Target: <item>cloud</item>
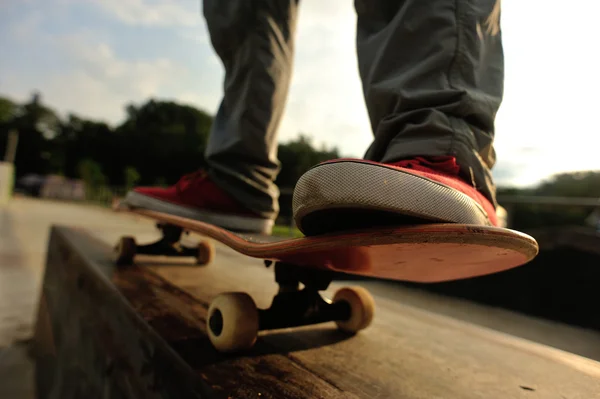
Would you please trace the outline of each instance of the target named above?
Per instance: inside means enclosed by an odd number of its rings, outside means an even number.
[[[208,44],[208,38],[205,21],[202,16],[201,1],[142,0],[84,0],[83,4],[94,7],[110,18],[130,27],[136,27],[162,29],[168,29],[177,33],[182,38],[202,44]],[[79,0],[59,0],[65,4],[78,5],[83,3]]]
[[[519,169],[518,181],[535,181],[560,171],[600,169],[597,134],[593,134],[598,104],[596,93],[600,90],[600,60],[590,48],[594,48],[594,39],[596,35],[596,16],[600,10],[599,4],[575,0],[566,8],[540,1],[503,3],[502,19],[506,69],[505,96],[496,121],[496,145],[500,162],[523,165]],[[533,148],[537,151],[523,151],[522,148]],[[586,9],[585,13],[578,12],[582,6]],[[542,18],[539,10],[543,8],[544,12]]]
[[[496,185],[500,187],[518,185],[522,186],[529,184],[526,182],[516,182],[522,174],[522,170],[526,167],[525,163],[517,161],[509,161],[500,159],[497,163],[493,169],[492,173]]]
[[[12,54],[0,64],[1,93],[22,101],[27,99],[34,90],[41,92],[46,103],[55,108],[62,114],[73,112],[85,117],[104,120],[112,124],[119,123],[124,116],[124,108],[127,103],[145,101],[150,97],[168,97],[177,98],[177,93],[195,86],[190,80],[197,80],[190,72],[190,66],[198,58],[183,54],[186,62],[178,62],[176,56],[182,52],[179,48],[185,49],[185,44],[172,51],[145,45],[129,30],[113,25],[108,30],[105,20],[98,20],[89,4],[110,11],[111,18],[142,26],[136,32],[154,34],[147,25],[156,25],[162,29],[170,24],[179,27],[160,33],[167,43],[183,33],[192,34],[198,29],[189,27],[202,23],[197,8],[194,13],[188,13],[185,8],[169,2],[156,3],[127,0],[122,2],[86,1],[86,8],[71,0],[57,0],[47,5],[51,10],[32,8],[26,3],[14,4],[10,9],[11,23],[4,26],[2,54]],[[181,24],[191,29],[184,31],[180,29]]]
[[[74,110],[88,117],[105,118],[113,122],[123,117],[123,108],[127,103],[144,101],[168,88],[172,76],[186,76],[186,69],[178,66],[168,59],[160,58],[148,61],[137,60],[127,61],[118,58],[107,43],[91,43],[87,41],[83,41],[76,37],[70,37],[60,42],[65,54],[71,56],[72,64],[78,66],[62,74],[58,74],[49,79],[44,92],[50,103],[61,104],[62,110]],[[68,90],[60,89],[68,86]]]
[[[87,3],[95,5],[109,14],[115,17],[122,22],[130,25],[164,27],[178,27],[185,26],[190,27],[199,25],[200,6],[200,2],[196,1],[149,0],[87,0]]]
[[[44,17],[41,11],[35,11],[20,19],[18,22],[14,21],[10,21],[10,24],[8,28],[11,33],[11,35],[14,40],[26,40],[31,38],[32,33],[39,29],[39,27]]]
[[[286,113],[281,128],[280,137],[285,140],[294,137],[300,132],[311,135],[317,143],[325,143],[339,147],[344,155],[361,157],[373,139],[365,106],[357,67],[355,43],[355,14],[352,0],[339,0],[334,2],[306,1],[300,2],[299,15],[295,46],[295,62]]]
[[[157,58],[151,61],[138,60],[126,61],[117,57],[109,45],[105,43],[91,43],[87,41],[82,41],[77,37],[70,37],[62,42],[66,53],[70,54],[75,64],[90,77],[111,87],[118,88],[135,96],[147,96],[154,95],[159,87],[169,80],[171,76],[181,74],[183,68],[178,68],[173,62],[165,58]]]
[[[143,101],[152,96],[188,103],[214,113],[221,99],[223,70],[209,42],[200,1],[146,0],[23,0],[0,3],[6,24],[0,24],[0,91],[19,100],[26,98],[33,89],[41,90],[46,102],[64,112],[73,111],[85,117],[104,119],[116,124],[122,117],[124,104]],[[539,0],[525,4],[507,3],[502,18],[506,66],[506,95],[498,116],[496,142],[498,161],[494,174],[499,182],[527,185],[561,170],[600,169],[594,132],[596,109],[595,93],[600,90],[599,63],[593,56],[595,6],[576,0],[570,8],[547,5]],[[355,13],[352,0],[321,1],[305,0],[300,2],[293,75],[286,109],[279,138],[284,142],[303,132],[313,136],[315,144],[336,145],[345,156],[362,156],[372,138],[357,68],[355,42]],[[544,18],[539,18],[539,8],[544,7]],[[590,12],[582,14],[576,11],[582,7]]]
[[[143,101],[145,96],[158,95],[189,103],[215,113],[222,94],[222,67],[210,44],[199,2],[187,2],[127,0],[85,0],[86,16],[94,9],[125,26],[143,28],[145,34],[152,34],[153,30],[171,34],[190,41],[198,47],[189,46],[189,53],[203,58],[191,64],[192,57],[179,60],[161,56],[160,48],[151,57],[145,49],[144,58],[139,57],[141,48],[123,48],[122,43],[135,37],[132,30],[124,31],[121,42],[110,38],[123,32],[115,25],[111,31],[102,31],[98,24],[90,27],[83,21],[71,25],[67,35],[57,36],[49,35],[36,24],[30,23],[30,42],[36,37],[52,40],[57,56],[64,57],[62,70],[54,73],[46,72],[43,80],[17,73],[22,84],[12,88],[21,92],[33,89],[22,87],[30,83],[43,92],[46,101],[64,111],[74,111],[85,116],[106,119],[114,123],[123,116],[123,106],[130,101]],[[353,4],[351,0],[342,0],[334,3],[313,1],[301,1],[296,39],[296,53],[289,98],[280,132],[280,140],[288,140],[303,132],[313,136],[317,145],[325,143],[338,146],[346,156],[362,156],[372,139],[356,65],[354,37],[355,33]],[[65,10],[81,10],[82,1],[58,0]]]
[[[170,94],[172,76],[180,76],[185,79],[188,72],[186,68],[177,65],[168,59],[160,58],[149,60],[126,60],[118,58],[112,48],[106,43],[85,39],[80,36],[54,37],[46,43],[61,59],[63,67],[52,73],[46,73],[42,75],[13,71],[9,80],[4,83],[3,91],[10,93],[19,93],[18,98],[27,97],[32,90],[38,90],[42,93],[44,101],[63,115],[73,112],[85,117],[104,120],[113,124],[119,122],[124,116],[124,107],[127,103],[146,101],[149,97]]]

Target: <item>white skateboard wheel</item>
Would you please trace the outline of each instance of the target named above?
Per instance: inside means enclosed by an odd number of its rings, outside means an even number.
[[[117,264],[130,264],[132,263],[136,253],[137,244],[136,243],[135,238],[129,236],[121,237],[114,249],[114,259]]]
[[[221,294],[214,299],[209,307],[207,321],[207,330],[209,338],[216,349],[222,352],[232,352],[251,348],[254,344],[257,338],[259,326],[259,314],[254,300],[247,294],[238,292]]]
[[[197,249],[196,263],[199,265],[206,265],[211,264],[215,256],[215,249],[213,243],[207,240],[199,242]]]
[[[371,323],[374,317],[375,305],[373,298],[367,290],[361,287],[355,286],[357,287],[346,287],[342,288],[335,293],[333,300],[334,304],[336,302],[344,301],[348,303],[351,310],[351,314],[349,320],[340,321],[336,321],[338,328],[346,332],[355,333],[368,327]]]

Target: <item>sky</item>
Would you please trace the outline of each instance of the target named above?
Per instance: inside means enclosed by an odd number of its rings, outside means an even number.
[[[214,114],[221,99],[223,71],[219,60],[212,49],[201,10],[201,0],[0,0],[0,94],[22,102],[35,90],[41,91],[44,102],[63,115],[72,112],[81,116],[116,124],[123,120],[125,104],[141,104],[151,97],[189,104]],[[502,7],[502,29],[505,58],[505,96],[496,120],[496,148],[498,161],[492,172],[499,186],[531,186],[556,173],[580,170],[600,170],[600,129],[596,121],[600,112],[600,65],[597,22],[600,4],[591,0],[572,0],[567,3],[552,0],[504,1]],[[300,5],[293,76],[285,113],[279,135],[280,142],[295,139],[300,132],[310,135],[317,145],[337,146],[344,156],[362,157],[372,138],[356,64],[355,51],[355,15],[352,0],[302,0]]]

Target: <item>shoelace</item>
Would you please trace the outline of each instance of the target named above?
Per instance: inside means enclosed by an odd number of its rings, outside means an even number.
[[[191,181],[200,181],[205,179],[208,175],[206,171],[202,169],[185,175],[181,177],[177,183],[176,182],[175,188],[178,195],[181,194],[182,190],[188,185],[184,186],[182,184],[187,183]]]
[[[425,172],[438,173],[454,177],[458,177],[459,173],[459,169],[454,157],[439,156],[437,157],[431,157],[427,158],[423,157],[416,157],[412,159],[404,160],[393,163],[390,165],[411,169],[419,170]]]

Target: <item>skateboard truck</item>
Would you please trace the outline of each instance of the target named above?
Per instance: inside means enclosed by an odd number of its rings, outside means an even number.
[[[332,301],[322,297],[319,292],[327,289],[333,278],[332,273],[320,270],[279,262],[275,262],[275,279],[279,286],[279,290],[268,309],[257,309],[255,302],[247,293],[235,292],[221,294],[214,299],[209,308],[207,320],[207,329],[209,338],[217,350],[224,352],[230,352],[248,349],[254,345],[259,331],[296,327],[334,321],[341,330],[351,333],[355,333],[367,327],[371,323],[375,307],[373,299],[367,290],[361,287],[346,287],[337,291]],[[268,267],[272,261],[265,261]]]
[[[156,226],[161,232],[161,238],[154,242],[143,245],[136,244],[135,238],[128,236],[121,237],[114,249],[114,259],[117,264],[122,265],[132,265],[135,255],[148,255],[178,257],[195,257],[197,265],[205,265],[211,262],[214,257],[214,246],[208,241],[200,241],[196,247],[192,247],[181,244],[181,238],[185,230],[178,226],[166,223],[157,223]]]
[[[384,279],[418,282],[439,282],[473,277],[503,271],[523,264],[537,256],[539,246],[533,237],[512,230],[489,226],[475,226],[470,224],[440,223],[393,226],[294,238],[263,237],[257,234],[237,233],[213,224],[147,209],[123,207],[124,211],[150,218],[161,223],[179,226],[173,230],[162,224],[163,238],[156,243],[138,248],[131,237],[123,237],[116,249],[118,262],[131,261],[135,253],[184,254],[178,242],[183,229],[209,237],[244,255],[265,260],[285,259],[287,263],[275,263],[275,276],[280,289],[268,309],[258,309],[253,299],[245,293],[233,292],[217,296],[209,307],[207,318],[207,331],[210,340],[218,350],[228,352],[249,348],[255,343],[259,331],[334,321],[341,330],[353,333],[368,327],[373,318],[374,301],[364,288],[343,288],[336,292],[331,301],[321,297],[318,292],[325,290],[332,280],[331,270]],[[214,253],[211,247],[202,248],[202,243],[198,251],[198,259],[212,259]],[[304,263],[309,258],[311,265]]]

